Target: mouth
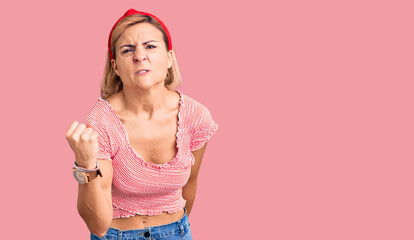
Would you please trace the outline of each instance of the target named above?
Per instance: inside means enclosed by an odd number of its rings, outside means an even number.
[[[151,71],[146,69],[142,69],[134,73],[137,75],[144,75],[149,72]]]

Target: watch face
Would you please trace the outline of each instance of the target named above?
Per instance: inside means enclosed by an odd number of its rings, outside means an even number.
[[[83,184],[87,181],[84,180],[86,180],[84,175],[79,171],[74,171],[73,174],[75,178],[79,183]]]

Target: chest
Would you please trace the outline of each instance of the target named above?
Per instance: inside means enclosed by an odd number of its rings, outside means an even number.
[[[163,164],[173,159],[177,155],[178,149],[176,148],[177,142],[176,136],[178,131],[178,119],[177,115],[178,111],[173,111],[167,115],[169,116],[161,117],[148,121],[120,117],[120,120],[127,134],[128,141],[130,146],[143,161],[158,164]]]

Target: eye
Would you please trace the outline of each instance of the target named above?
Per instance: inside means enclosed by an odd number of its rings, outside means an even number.
[[[125,53],[129,51],[129,50],[133,50],[132,49],[129,49],[125,50],[121,53]]]
[[[156,48],[156,46],[152,45],[147,45],[149,49],[150,48],[151,49],[152,48]]]

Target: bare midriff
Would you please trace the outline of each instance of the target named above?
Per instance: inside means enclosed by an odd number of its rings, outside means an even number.
[[[161,214],[153,216],[141,215],[135,215],[131,217],[125,218],[119,218],[113,219],[110,227],[115,228],[120,230],[139,229],[145,229],[145,227],[159,226],[171,223],[181,219],[184,215],[185,210],[183,209],[178,212],[170,214],[166,212],[162,212]]]

